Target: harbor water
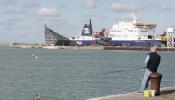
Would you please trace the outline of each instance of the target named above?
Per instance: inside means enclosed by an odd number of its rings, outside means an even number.
[[[42,49],[31,49],[9,48],[0,48],[0,100],[33,100],[36,94],[40,94],[42,100],[83,100],[94,97],[131,92],[139,90],[143,74],[142,70],[145,66],[143,62],[146,55],[148,51],[116,51],[94,50],[80,50],[60,49],[56,50]],[[162,58],[158,71],[162,73],[163,77],[162,80],[161,87],[172,86],[175,84],[174,69],[175,71],[175,62],[174,60],[175,56],[175,52],[159,52]]]

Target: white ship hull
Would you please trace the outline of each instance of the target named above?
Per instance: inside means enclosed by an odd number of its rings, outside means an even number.
[[[135,16],[132,20],[128,21],[123,20],[118,23],[113,25],[113,26],[108,34],[109,35],[105,35],[106,37],[101,38],[97,38],[93,37],[92,32],[92,30],[91,21],[89,25],[85,25],[83,29],[82,33],[80,36],[73,38],[75,39],[70,39],[72,44],[80,45],[84,46],[91,45],[105,45],[120,46],[124,46],[122,45],[129,46],[147,46],[154,45],[161,46],[161,44],[162,44],[160,40],[155,40],[154,33],[154,29],[156,28],[156,24],[145,23],[137,20]]]

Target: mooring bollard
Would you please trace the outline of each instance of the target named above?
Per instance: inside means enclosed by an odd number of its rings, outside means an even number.
[[[34,98],[34,100],[40,100],[40,94],[37,94]]]
[[[153,73],[149,76],[151,83],[151,90],[155,90],[156,91],[155,95],[160,95],[160,86],[162,75],[160,73],[156,72],[154,73]]]

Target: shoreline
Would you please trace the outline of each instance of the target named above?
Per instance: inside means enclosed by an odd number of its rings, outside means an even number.
[[[115,51],[119,50],[128,51],[126,50],[133,51],[149,51],[149,47],[145,47],[129,46],[50,46],[43,44],[37,44],[21,43],[14,43],[16,44],[12,43],[14,44],[6,43],[0,43],[0,48],[36,48],[51,49],[71,49],[80,50],[78,49],[85,50],[117,50]],[[172,47],[173,48],[165,47],[157,47],[157,51],[175,51],[175,46],[174,48]]]

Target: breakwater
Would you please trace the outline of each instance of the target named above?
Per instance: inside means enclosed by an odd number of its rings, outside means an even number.
[[[88,49],[97,50],[128,50],[143,51],[149,51],[149,47],[144,47],[128,46],[54,46],[54,48],[55,50],[56,48],[59,49],[82,49],[86,50],[86,49],[90,50]],[[53,46],[50,46],[50,47],[44,44],[38,44],[22,43],[15,43],[11,44],[7,43],[1,43],[0,46],[0,48],[45,48],[49,47],[47,48],[53,47]],[[157,51],[175,51],[175,48],[163,47],[157,47]]]
[[[149,47],[135,47],[129,46],[131,47],[127,47],[117,46],[119,47],[115,46],[108,46],[104,47],[104,50],[129,50],[142,51],[149,51]],[[157,47],[157,51],[175,51],[175,48],[163,47]]]

